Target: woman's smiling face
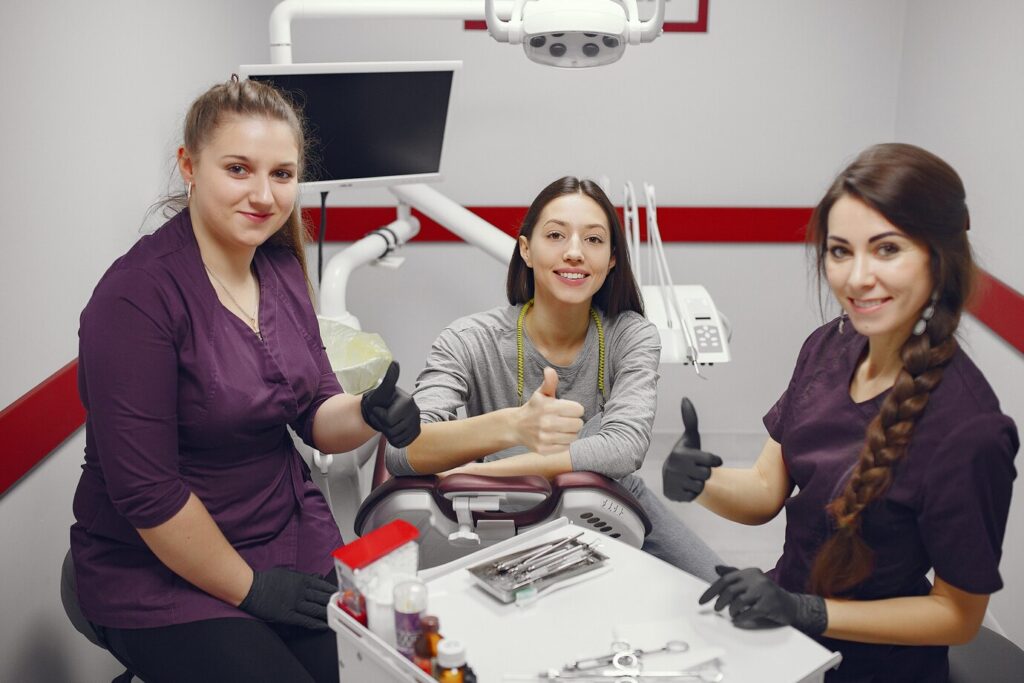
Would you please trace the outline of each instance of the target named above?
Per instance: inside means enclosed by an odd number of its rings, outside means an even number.
[[[925,245],[913,239],[864,202],[850,195],[844,195],[835,202],[828,215],[825,272],[830,288],[860,334],[870,337],[905,339],[909,336],[933,290],[929,251]]]
[[[575,193],[559,196],[548,203],[541,212],[529,239],[520,235],[519,244],[521,256],[533,272],[535,297],[565,304],[590,304],[591,299],[600,289],[615,263],[611,248],[611,230],[606,216],[600,205],[585,194]]]

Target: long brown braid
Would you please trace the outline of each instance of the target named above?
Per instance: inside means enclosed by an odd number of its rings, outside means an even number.
[[[939,157],[912,145],[891,143],[870,147],[839,175],[813,213],[808,237],[816,249],[819,278],[824,276],[829,211],[841,196],[852,196],[866,203],[909,236],[928,248],[935,296],[935,311],[923,335],[911,335],[899,350],[903,366],[876,416],[867,426],[865,441],[856,464],[842,493],[826,507],[837,528],[816,556],[807,588],[814,594],[829,596],[845,593],[863,582],[872,573],[874,553],[864,540],[861,531],[863,511],[885,494],[893,480],[895,466],[906,456],[916,423],[926,408],[931,393],[941,381],[944,369],[959,347],[955,335],[974,277],[974,264],[966,234],[970,222],[962,183],[956,172]]]

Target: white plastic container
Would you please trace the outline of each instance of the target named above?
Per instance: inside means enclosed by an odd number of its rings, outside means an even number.
[[[339,582],[339,596],[336,601],[338,606],[358,622],[368,627],[391,645],[395,644],[393,601],[393,588],[396,583],[416,577],[418,563],[417,528],[402,520],[395,520],[353,542],[335,550],[333,554]]]

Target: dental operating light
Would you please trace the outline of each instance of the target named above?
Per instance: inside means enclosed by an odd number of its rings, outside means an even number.
[[[496,41],[523,45],[527,57],[533,61],[557,67],[576,68],[598,66],[614,62],[621,58],[627,45],[653,41],[661,34],[664,18],[665,0],[655,0],[655,14],[649,21],[640,21],[636,0],[514,0],[509,20],[504,21],[499,18],[495,7],[495,0],[485,0],[485,16],[489,32]]]
[[[486,20],[489,33],[496,41],[522,45],[528,58],[538,63],[569,68],[598,66],[614,62],[622,57],[627,44],[634,45],[653,41],[661,34],[664,21],[666,0],[653,0],[654,14],[646,21],[640,21],[637,0],[283,0],[272,11],[270,19],[271,61],[276,64],[291,63],[291,22],[296,18],[437,19]]]

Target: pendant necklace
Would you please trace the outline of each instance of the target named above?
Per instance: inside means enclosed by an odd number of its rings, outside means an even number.
[[[248,325],[257,336],[262,340],[263,338],[257,322],[256,314],[258,313],[258,283],[256,284],[257,298],[257,308],[255,314],[250,315],[248,311],[240,305],[238,301],[215,273],[211,270],[207,264],[203,261],[204,268],[225,293],[238,310],[249,320]]]

